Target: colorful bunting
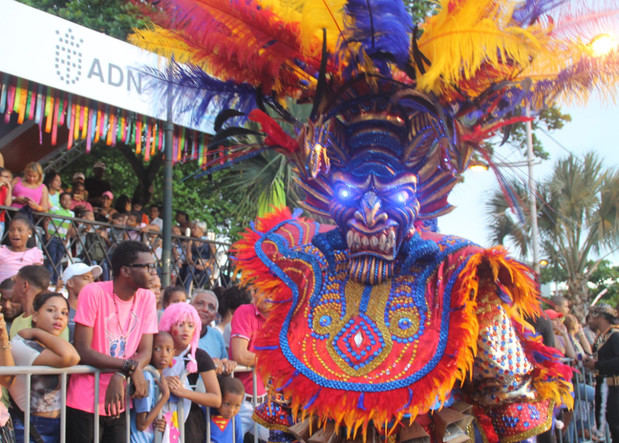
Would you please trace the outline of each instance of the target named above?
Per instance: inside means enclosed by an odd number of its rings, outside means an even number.
[[[146,162],[154,153],[164,150],[165,132],[165,123],[145,116],[100,103],[90,101],[58,90],[4,74],[0,78],[0,115],[4,114],[4,121],[9,122],[13,112],[17,114],[17,122],[22,123],[26,120],[31,120],[40,126],[40,140],[43,132],[51,134],[51,144],[56,145],[58,138],[58,129],[64,126],[69,130],[67,149],[71,149],[75,142],[83,139],[86,143],[86,152],[91,152],[92,144],[103,140],[108,146],[115,146],[117,142],[126,143],[135,143],[137,154],[144,155]],[[208,138],[202,133],[182,127],[175,126],[173,132],[173,159],[175,163],[181,161],[197,160],[200,166],[206,163]]]

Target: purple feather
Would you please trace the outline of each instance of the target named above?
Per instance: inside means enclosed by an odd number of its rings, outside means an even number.
[[[349,0],[345,8],[348,15],[353,19],[346,27],[344,31],[344,36],[347,42],[360,42],[367,54],[371,57],[375,57],[381,54],[390,54],[398,64],[408,63],[410,38],[402,38],[411,33],[413,24],[412,19],[402,1],[386,0]]]
[[[214,116],[224,109],[231,108],[247,114],[257,107],[256,100],[256,91],[254,87],[248,84],[239,84],[233,81],[222,81],[210,76],[196,65],[182,65],[172,60],[173,66],[172,72],[156,70],[149,70],[152,80],[150,86],[159,91],[164,99],[167,89],[167,84],[172,83],[174,88],[174,107],[182,112],[191,111],[193,123],[199,123],[208,109]],[[235,123],[241,123],[237,119]]]
[[[576,63],[559,72],[559,73],[553,80],[544,80],[536,83],[535,88],[535,95],[551,99],[562,93],[571,93],[578,94],[582,91],[591,90],[595,89],[599,80],[607,76],[610,78],[615,75],[619,67],[619,51],[614,51],[604,57],[583,57]]]
[[[528,0],[513,12],[512,18],[518,25],[525,27],[532,23],[543,14],[552,9],[566,2],[568,0]]]

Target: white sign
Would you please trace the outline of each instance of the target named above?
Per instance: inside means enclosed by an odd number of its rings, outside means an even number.
[[[0,0],[0,71],[93,100],[162,120],[166,120],[166,105],[161,93],[149,88],[145,68],[164,69],[167,63],[165,58],[132,45],[12,0]],[[173,120],[175,124],[207,132],[211,131],[213,116],[206,116],[199,122],[192,121],[190,109],[177,110],[173,114]]]

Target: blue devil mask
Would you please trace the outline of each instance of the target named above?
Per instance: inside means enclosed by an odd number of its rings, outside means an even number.
[[[393,276],[403,242],[415,233],[415,221],[420,217],[429,219],[449,209],[445,198],[455,182],[455,174],[448,168],[446,151],[452,146],[450,121],[439,114],[441,109],[412,89],[402,88],[402,92],[349,97],[333,106],[325,118],[315,124],[315,129],[306,140],[306,150],[323,150],[325,159],[318,170],[310,171],[301,184],[307,193],[306,203],[315,213],[316,206],[324,208],[321,213],[330,216],[336,223],[345,239],[349,252],[349,275],[356,281],[367,284],[377,284]],[[426,186],[419,186],[421,177]]]

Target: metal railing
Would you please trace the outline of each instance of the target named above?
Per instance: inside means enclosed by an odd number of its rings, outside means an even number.
[[[608,426],[604,417],[596,417],[595,400],[595,389],[596,381],[592,372],[586,368],[581,360],[576,360],[565,358],[564,362],[571,365],[574,369],[574,373],[572,381],[574,388],[574,409],[570,412],[562,415],[567,419],[563,429],[556,429],[557,439],[559,443],[567,442],[570,443],[586,443],[598,441],[611,442]],[[601,428],[597,428],[596,421],[600,420]]]
[[[100,374],[118,372],[114,370],[101,370],[92,366],[78,365],[73,367],[59,368],[44,366],[0,366],[0,376],[26,375],[26,402],[24,414],[24,442],[30,442],[31,400],[31,375],[60,375],[60,394],[61,398],[60,421],[60,443],[66,443],[66,410],[67,376],[73,374],[94,374],[94,418],[93,441],[99,441],[100,431],[100,425],[99,421],[100,415],[99,407],[100,391]],[[124,414],[126,419],[125,433],[127,442],[130,441],[131,426],[130,411],[130,383],[128,378],[125,396],[126,401]],[[183,401],[179,401],[177,410],[179,419],[180,442],[185,443],[184,426],[183,422],[184,418]],[[254,410],[257,405],[256,385],[256,371],[252,368],[240,366],[234,372],[253,372],[253,387],[254,391],[253,400]],[[205,408],[206,432],[207,442],[211,442],[210,417],[210,408]],[[258,443],[257,425],[254,421],[254,443]],[[155,431],[155,441],[160,443],[162,434]],[[232,420],[232,431],[235,436],[235,420]],[[157,372],[148,368],[144,368],[156,376]]]
[[[46,265],[52,274],[53,284],[68,264],[76,262],[83,262],[89,265],[97,264],[103,268],[102,280],[111,280],[111,254],[116,245],[124,240],[131,239],[141,241],[149,245],[158,264],[158,272],[161,276],[162,264],[161,258],[162,232],[150,231],[148,227],[141,228],[82,219],[47,213],[32,213],[35,231],[33,244],[28,247],[37,246],[42,250]],[[229,243],[177,235],[172,235],[171,271],[172,275],[171,284],[183,285],[188,293],[193,288],[211,288],[218,285],[227,285],[230,276]],[[4,210],[6,215],[5,230],[0,242],[7,243],[7,232],[10,221],[18,212],[16,208],[0,206],[0,211]]]
[[[94,413],[95,417],[94,426],[94,436],[99,436],[99,405],[100,389],[99,379],[101,373],[117,372],[112,370],[108,371],[103,371],[90,366],[79,365],[67,368],[59,368],[44,366],[0,366],[0,376],[13,375],[26,375],[26,404],[24,414],[24,442],[30,442],[31,394],[31,379],[32,375],[60,375],[60,381],[61,408],[60,413],[60,439],[61,443],[66,442],[66,408],[67,376],[71,374],[94,374],[94,386],[95,390],[94,405]],[[127,400],[125,411],[127,422],[129,426],[129,397],[127,396]],[[128,427],[126,436],[129,436],[130,429]]]
[[[26,404],[24,414],[24,442],[30,441],[31,393],[31,375],[60,375],[60,383],[61,407],[60,414],[60,443],[66,443],[66,408],[67,376],[73,374],[94,374],[94,441],[98,441],[99,431],[99,421],[100,375],[104,373],[117,372],[113,370],[102,370],[89,366],[80,365],[67,368],[58,368],[43,366],[0,366],[0,376],[13,375],[26,375]],[[595,426],[595,414],[594,397],[591,391],[594,384],[593,376],[590,371],[586,370],[581,362],[575,362],[576,370],[574,380],[575,390],[574,394],[575,398],[573,416],[562,430],[556,429],[558,442],[581,443],[594,442],[593,437]],[[127,384],[125,412],[126,420],[126,438],[129,443],[131,430],[129,384]],[[257,375],[255,369],[239,366],[234,372],[252,372],[253,382],[253,405],[255,410],[257,403]],[[210,408],[205,408],[207,442],[210,441]],[[599,433],[598,438],[603,438],[607,442],[611,441],[607,425],[605,423],[603,431]],[[178,416],[184,418],[183,401],[178,401]],[[254,442],[258,443],[258,426],[255,421],[253,427]],[[184,425],[179,425],[180,441],[185,442]],[[155,442],[161,442],[161,433],[155,431]],[[591,389],[579,387],[588,385]],[[234,432],[235,421],[233,420],[233,436]]]

